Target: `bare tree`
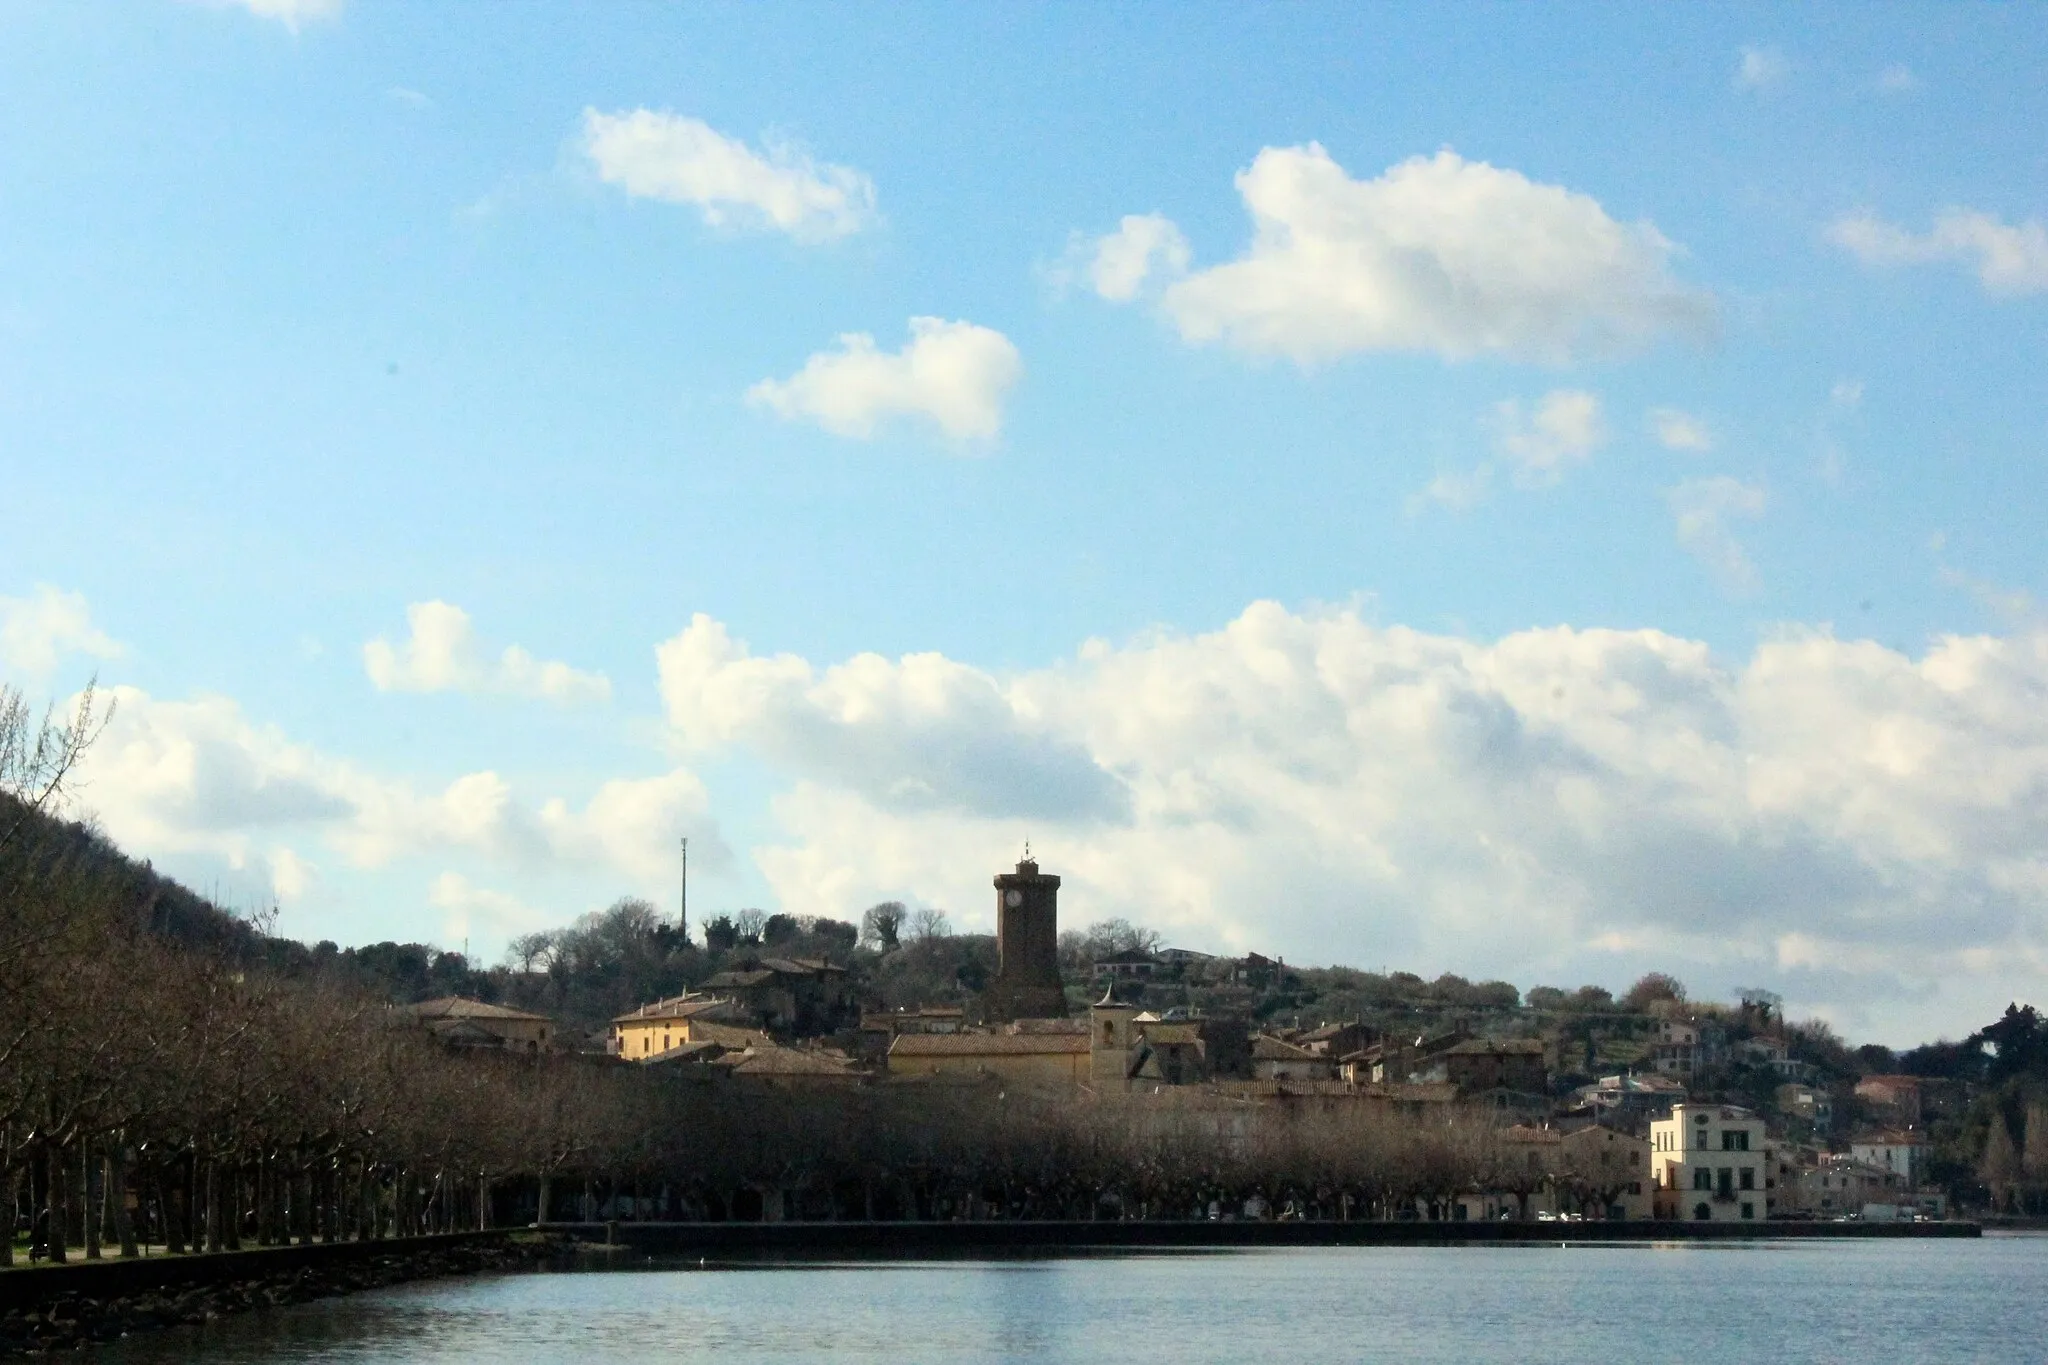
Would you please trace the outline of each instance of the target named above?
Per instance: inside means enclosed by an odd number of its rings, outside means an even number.
[[[521,972],[529,974],[546,967],[556,952],[556,937],[552,932],[541,931],[518,936],[509,942],[507,955],[508,961],[517,965]]]
[[[911,931],[914,938],[920,941],[951,936],[952,931],[947,912],[937,907],[921,907],[911,915]]]
[[[113,705],[98,709],[95,679],[88,682],[77,698],[67,723],[58,723],[54,706],[46,708],[39,722],[18,688],[0,683],[0,792],[12,797],[20,806],[0,826],[0,849],[13,842],[32,817],[59,803],[79,761],[112,719]]]
[[[1089,958],[1100,958],[1126,952],[1151,953],[1156,951],[1162,939],[1157,931],[1133,925],[1128,919],[1113,918],[1094,923],[1085,931],[1084,944]]]

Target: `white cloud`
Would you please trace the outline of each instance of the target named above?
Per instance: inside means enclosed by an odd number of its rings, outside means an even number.
[[[1091,644],[1060,665],[1001,678],[936,655],[820,666],[795,656],[754,657],[703,617],[662,649],[663,695],[684,738],[765,753],[795,778],[774,809],[784,837],[756,855],[784,910],[838,915],[885,895],[949,906],[963,923],[987,922],[988,880],[1028,838],[1062,887],[1065,923],[1126,914],[1193,946],[1570,983],[1666,967],[1707,992],[1754,980],[1839,1012],[1863,1008],[1894,1037],[1967,1023],[2048,986],[2048,802],[2047,635],[1941,639],[1920,658],[1818,632],[1788,632],[1730,666],[1699,643],[1651,631],[1528,629],[1489,643],[1370,625],[1352,611],[1298,614],[1261,602],[1219,632]],[[1962,970],[1987,949],[1997,955],[1991,971]]]
[[[1495,407],[1493,418],[1497,450],[1514,466],[1517,480],[1525,484],[1555,483],[1568,465],[1586,460],[1607,438],[1598,397],[1582,390],[1556,390],[1545,394],[1526,415],[1518,400],[1506,400]]]
[[[279,845],[270,851],[267,862],[270,873],[272,894],[281,904],[302,900],[312,889],[318,878],[318,868],[291,848]]]
[[[1847,250],[1866,266],[1889,267],[1955,260],[1972,265],[1987,292],[2000,295],[2016,295],[2048,291],[2048,226],[2036,218],[2011,226],[1997,216],[1966,208],[1951,208],[1938,215],[1929,233],[1916,234],[1867,212],[1845,215],[1829,225],[1827,240]]]
[[[1022,374],[1022,362],[1015,346],[1001,332],[966,322],[916,316],[909,321],[911,338],[898,353],[881,353],[869,333],[840,335],[838,350],[813,353],[801,370],[786,380],[765,380],[748,389],[748,400],[789,420],[808,419],[837,435],[867,440],[891,417],[926,419],[957,441],[993,439],[1000,432],[1005,398]]]
[[[216,8],[240,8],[258,17],[280,22],[295,32],[303,22],[331,19],[338,16],[343,8],[343,0],[200,0]]]
[[[1740,51],[1734,82],[1739,89],[1756,90],[1779,84],[1786,78],[1790,70],[1789,63],[1781,51],[1774,47],[1745,46]]]
[[[499,942],[538,930],[560,927],[560,916],[528,905],[511,895],[476,885],[457,872],[444,872],[433,879],[428,894],[429,903],[444,912],[443,932],[448,942],[466,942],[472,939]]]
[[[1710,451],[1714,444],[1711,432],[1701,418],[1674,408],[1655,408],[1649,412],[1650,430],[1659,443],[1667,449],[1700,452]]]
[[[276,894],[289,899],[310,883],[313,865],[279,839],[316,838],[351,867],[371,870],[416,857],[466,853],[513,871],[556,867],[608,869],[658,887],[673,866],[675,839],[686,834],[704,850],[705,866],[717,867],[731,858],[708,815],[709,797],[695,775],[680,769],[660,777],[605,782],[580,810],[558,797],[532,807],[494,770],[466,774],[437,791],[420,791],[407,781],[385,778],[291,740],[275,728],[251,722],[233,700],[217,696],[167,702],[125,685],[111,689],[114,718],[79,768],[77,794],[117,842],[142,854],[205,853],[239,867],[266,862]]]
[[[1442,471],[1436,474],[1424,488],[1409,496],[1405,505],[1405,514],[1412,518],[1433,506],[1455,513],[1467,511],[1485,499],[1490,490],[1492,478],[1492,466],[1482,463],[1468,472]]]
[[[1076,813],[1114,812],[1123,800],[1122,786],[1095,766],[1077,744],[1052,732],[1028,695],[1014,691],[993,675],[929,653],[892,661],[867,653],[820,672],[795,655],[755,656],[717,621],[698,613],[686,629],[657,648],[661,692],[668,717],[682,741],[697,749],[744,745],[793,772],[832,774],[878,804],[901,809],[944,807]]]
[[[1675,520],[1675,532],[1680,545],[1704,563],[1731,591],[1753,591],[1757,583],[1756,571],[1728,524],[1734,518],[1753,519],[1762,515],[1767,504],[1765,491],[1725,475],[1686,481],[1667,491],[1667,499]]]
[[[1895,63],[1887,67],[1880,73],[1877,83],[1880,91],[1889,94],[1901,94],[1910,93],[1920,88],[1921,83],[1913,71],[1907,65]]]
[[[364,644],[363,655],[367,674],[379,691],[492,693],[541,698],[565,704],[608,701],[612,689],[604,674],[577,670],[562,662],[538,660],[517,645],[506,648],[494,663],[485,661],[466,611],[436,599],[408,606],[409,637],[396,647],[381,637]]]
[[[1070,252],[1071,268],[1085,275],[1090,287],[1103,299],[1126,303],[1136,298],[1150,280],[1159,277],[1177,277],[1185,273],[1191,260],[1190,246],[1176,224],[1160,214],[1123,216],[1117,230],[1097,238],[1078,241]]]
[[[88,604],[84,596],[45,584],[36,586],[27,597],[0,596],[0,672],[39,683],[49,679],[63,659],[76,653],[102,659],[119,658],[123,647],[92,623]]]
[[[588,107],[583,114],[583,149],[600,178],[633,196],[696,206],[707,224],[717,227],[762,227],[778,230],[800,241],[825,241],[856,233],[875,220],[875,189],[870,177],[851,167],[815,162],[799,148],[773,141],[760,152],[696,119],[643,108],[609,115]]]
[[[1834,383],[1830,390],[1830,402],[1833,407],[1846,411],[1852,411],[1860,407],[1865,393],[1865,386],[1862,381],[1844,379]]]
[[[1424,350],[1454,359],[1489,353],[1558,363],[1580,353],[1633,350],[1666,333],[1700,335],[1714,324],[1712,296],[1674,281],[1666,267],[1678,249],[1649,223],[1620,224],[1593,198],[1445,151],[1399,163],[1374,181],[1353,180],[1318,144],[1263,149],[1235,183],[1254,222],[1254,239],[1243,258],[1180,279],[1167,290],[1163,304],[1186,340],[1223,341],[1252,353],[1285,355],[1304,365],[1361,351]]]
[[[394,86],[386,89],[385,96],[392,101],[414,108],[431,108],[434,103],[431,97],[417,90],[406,87]]]

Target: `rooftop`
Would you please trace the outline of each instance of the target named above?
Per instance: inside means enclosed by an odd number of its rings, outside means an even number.
[[[889,1049],[889,1057],[955,1057],[1084,1054],[1091,1050],[1086,1033],[1066,1032],[1015,1033],[904,1034],[897,1037]]]
[[[450,996],[418,1003],[407,1007],[421,1020],[449,1019],[486,1019],[549,1022],[549,1017],[467,998]]]
[[[612,1022],[616,1024],[636,1021],[685,1019],[697,1017],[729,1004],[726,999],[687,992],[682,995],[661,1000],[642,1006],[614,1018]]]

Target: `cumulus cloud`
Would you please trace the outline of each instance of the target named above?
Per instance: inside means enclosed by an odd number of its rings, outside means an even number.
[[[93,623],[86,597],[45,584],[37,586],[25,597],[0,596],[0,674],[37,683],[47,680],[66,657],[79,654],[101,659],[118,658],[123,647]]]
[[[1739,592],[1753,591],[1757,584],[1756,570],[1729,526],[1732,519],[1755,519],[1765,511],[1766,495],[1762,489],[1725,475],[1685,481],[1667,491],[1667,500],[1674,517],[1676,535],[1680,545],[1706,565],[1726,587]]]
[[[1872,1004],[1900,1039],[1980,1017],[2048,985],[2048,709],[2048,635],[1940,639],[1918,658],[1818,631],[1791,631],[1728,663],[1700,643],[1653,631],[1535,629],[1484,642],[1370,624],[1349,610],[1300,614],[1262,602],[1218,632],[1091,644],[1060,665],[1000,679],[938,656],[822,667],[792,656],[754,658],[702,617],[663,651],[663,684],[673,721],[697,742],[743,743],[772,754],[796,779],[774,806],[784,836],[756,854],[785,911],[835,914],[889,894],[952,906],[963,919],[983,918],[989,873],[1013,860],[1023,838],[1063,877],[1062,913],[1076,923],[1122,913],[1192,946],[1540,980],[1612,980],[1659,965],[1707,987],[1759,981],[1838,1016]],[[1104,774],[1119,795],[1107,808],[1084,791],[1042,800],[1066,781],[1017,756],[1020,743],[1064,772]],[[926,753],[935,736],[953,759],[937,766]]]
[[[1123,785],[1091,760],[1084,747],[1050,727],[1031,695],[986,672],[929,653],[893,660],[868,653],[819,671],[797,655],[755,656],[718,621],[698,613],[688,627],[656,650],[661,693],[669,720],[683,742],[698,750],[743,745],[793,772],[829,774],[877,805],[891,809],[957,808],[984,815],[1085,815],[1114,818],[1126,803]]]
[[[1907,65],[1895,63],[1885,68],[1879,75],[1877,84],[1880,91],[1887,94],[1906,94],[1917,90],[1921,83],[1913,71]]]
[[[603,674],[577,670],[562,662],[538,660],[517,645],[505,648],[495,661],[486,660],[466,611],[438,599],[408,606],[409,635],[398,646],[380,637],[363,645],[366,672],[378,691],[494,693],[546,699],[560,703],[603,702],[611,697],[610,681]]]
[[[583,151],[601,179],[635,197],[695,206],[706,223],[715,227],[751,227],[778,230],[800,241],[825,241],[854,234],[875,221],[875,189],[870,177],[851,167],[817,162],[795,146],[773,141],[758,151],[696,119],[644,108],[611,114],[587,107],[583,116]]]
[[[467,941],[473,938],[500,942],[536,930],[559,927],[559,916],[526,904],[513,895],[476,885],[459,873],[445,872],[433,879],[428,892],[429,903],[444,913],[443,931],[448,942]]]
[[[250,720],[234,700],[216,695],[169,702],[125,685],[111,689],[115,715],[78,771],[77,795],[121,845],[153,854],[206,853],[236,866],[268,865],[276,894],[289,898],[310,884],[314,866],[283,841],[318,840],[352,868],[381,868],[405,859],[461,852],[527,871],[559,866],[609,869],[657,886],[673,865],[674,840],[685,833],[700,841],[709,867],[731,858],[708,815],[709,797],[696,776],[684,769],[649,779],[621,779],[603,784],[579,810],[560,797],[532,806],[495,770],[465,774],[436,791],[378,775],[292,740],[277,729]]]
[[[748,400],[789,420],[810,420],[834,434],[859,439],[872,438],[882,424],[895,417],[928,421],[955,441],[989,440],[1000,434],[1005,398],[1022,374],[1022,361],[1015,346],[1001,332],[966,322],[916,316],[909,321],[910,339],[899,352],[882,353],[869,333],[849,333],[838,338],[838,349],[813,354],[800,371],[785,380],[763,380],[748,390]]]
[[[1961,262],[1973,267],[1982,286],[1992,294],[2010,296],[2048,291],[2048,225],[2037,219],[2011,225],[1994,215],[1967,208],[1951,208],[1938,215],[1930,231],[1919,235],[1868,212],[1845,215],[1828,226],[1826,237],[1868,266],[1883,268],[1934,262]]]
[[[1412,518],[1434,506],[1455,513],[1467,511],[1484,500],[1490,491],[1492,479],[1492,466],[1483,463],[1468,471],[1439,471],[1423,489],[1407,497],[1405,505],[1405,514]]]
[[[1559,363],[1579,354],[1634,350],[1664,334],[1700,335],[1714,324],[1712,296],[1674,280],[1667,267],[1678,249],[1648,222],[1618,223],[1594,198],[1445,151],[1401,162],[1374,180],[1354,180],[1317,143],[1299,147],[1265,147],[1235,181],[1255,226],[1252,244],[1239,260],[1196,272],[1167,288],[1163,304],[1186,340],[1223,341],[1251,353],[1284,355],[1303,365],[1366,350],[1428,351],[1453,359],[1488,354]]]
[[[1775,47],[1745,46],[1740,51],[1734,82],[1739,89],[1757,90],[1781,83],[1789,74],[1790,66],[1782,52]]]
[[[1650,410],[1649,423],[1651,432],[1660,445],[1670,450],[1693,452],[1710,452],[1714,444],[1711,432],[1702,419],[1676,408],[1661,407]]]
[[[1585,461],[1606,440],[1606,429],[1598,397],[1582,390],[1556,390],[1546,394],[1526,413],[1518,400],[1507,400],[1497,405],[1493,416],[1497,450],[1512,464],[1518,481],[1527,484],[1554,483],[1569,465]]]
[[[1189,245],[1177,225],[1160,214],[1123,216],[1116,231],[1096,238],[1077,241],[1071,251],[1068,272],[1080,274],[1100,297],[1115,302],[1128,302],[1136,298],[1150,280],[1183,275],[1192,259]]]

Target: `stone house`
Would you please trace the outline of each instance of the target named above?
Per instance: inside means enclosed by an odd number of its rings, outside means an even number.
[[[545,1016],[463,997],[444,997],[411,1005],[407,1009],[436,1039],[453,1048],[536,1053],[549,1050],[559,1042],[554,1021]]]

